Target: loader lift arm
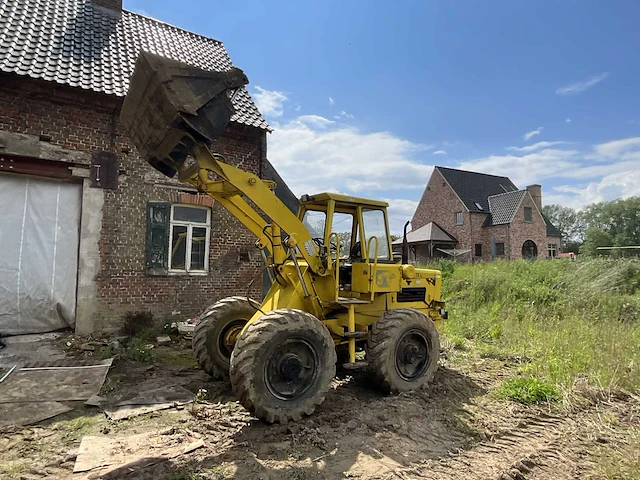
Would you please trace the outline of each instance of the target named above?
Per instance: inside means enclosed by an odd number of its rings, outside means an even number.
[[[257,175],[224,162],[221,156],[212,154],[206,145],[197,142],[192,148],[192,154],[195,161],[193,165],[178,171],[180,180],[192,184],[201,192],[206,193],[216,200],[250,230],[258,239],[257,247],[268,249],[276,266],[282,264],[288,256],[284,248],[293,249],[302,256],[313,273],[317,275],[324,275],[328,272],[320,256],[320,250],[303,223],[274,193],[275,182],[260,179]],[[268,223],[243,197],[248,199],[272,221]],[[208,172],[213,172],[220,180],[212,180]],[[287,232],[288,236],[283,242],[281,238],[281,231]]]
[[[260,179],[257,175],[225,163],[223,156],[212,154],[207,145],[220,136],[229,123],[234,111],[231,98],[249,81],[244,73],[236,68],[223,72],[206,71],[160,56],[141,51],[130,81],[130,88],[121,110],[121,122],[142,157],[157,170],[168,177],[178,174],[181,181],[193,184],[200,192],[209,194],[251,231],[258,238],[257,247],[269,250],[274,267],[281,265],[288,259],[300,255],[311,272],[322,277],[327,274],[327,258],[321,246],[316,243],[305,226],[274,193],[275,183]],[[195,161],[187,167],[188,156]],[[286,240],[281,238],[283,230],[287,235]],[[261,210],[269,220],[262,217]]]

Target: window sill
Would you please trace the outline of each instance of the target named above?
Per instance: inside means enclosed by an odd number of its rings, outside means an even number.
[[[167,276],[200,276],[200,277],[209,275],[208,274],[208,272],[204,271],[193,272],[177,271],[169,271]]]

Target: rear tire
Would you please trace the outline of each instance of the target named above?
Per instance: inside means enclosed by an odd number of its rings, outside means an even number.
[[[291,309],[279,309],[267,313],[248,326],[237,342],[231,358],[230,377],[234,393],[242,405],[257,417],[269,423],[285,423],[290,420],[299,421],[304,415],[309,415],[323,402],[335,375],[337,359],[333,340],[327,328],[314,316],[304,311]]]
[[[196,358],[201,368],[215,379],[228,381],[230,360],[234,345],[242,329],[257,310],[245,297],[234,296],[225,298],[208,307],[200,317],[193,334],[192,347]],[[252,304],[257,305],[255,301],[251,300]]]
[[[369,339],[367,351],[368,367],[378,386],[386,392],[397,393],[420,389],[431,381],[438,366],[440,346],[438,333],[432,320],[420,311],[412,309],[396,309],[385,312],[373,325]]]

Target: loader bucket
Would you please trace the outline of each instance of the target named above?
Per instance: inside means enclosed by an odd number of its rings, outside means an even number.
[[[234,112],[231,100],[231,93],[249,82],[246,76],[238,67],[225,72],[205,71],[180,62],[146,52],[140,52],[120,114],[120,122],[141,156],[156,169],[169,177],[173,177],[184,162],[194,142],[204,141],[208,143],[220,136],[228,124]]]

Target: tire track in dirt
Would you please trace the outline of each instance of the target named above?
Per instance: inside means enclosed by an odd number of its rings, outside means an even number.
[[[444,479],[467,479],[526,480],[557,479],[561,480],[578,478],[581,468],[577,463],[580,447],[577,434],[578,425],[573,419],[542,414],[535,417],[526,418],[515,427],[495,434],[490,440],[481,442],[471,449],[437,462],[426,462],[419,470],[423,478]]]

